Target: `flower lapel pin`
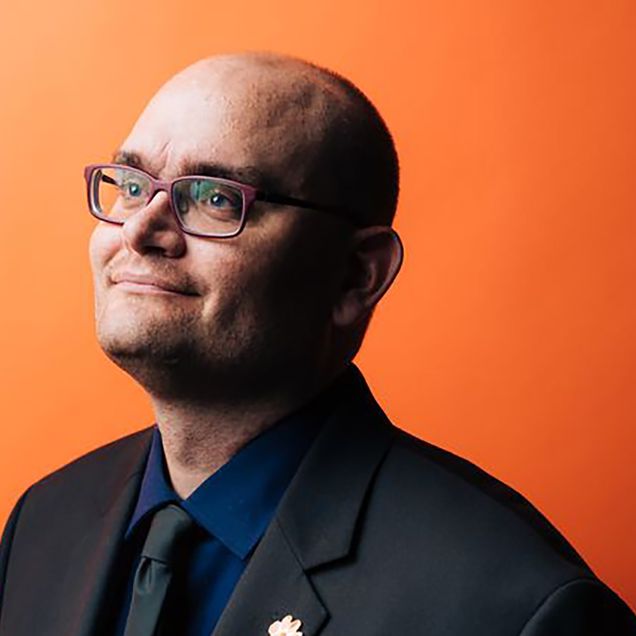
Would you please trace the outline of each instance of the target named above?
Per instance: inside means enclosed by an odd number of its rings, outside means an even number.
[[[295,619],[290,615],[286,615],[282,620],[276,621],[270,625],[268,632],[269,636],[303,636],[302,632],[298,631],[301,625],[301,619]]]

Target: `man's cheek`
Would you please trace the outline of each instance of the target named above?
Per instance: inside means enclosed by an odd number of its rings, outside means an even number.
[[[119,227],[109,226],[105,224],[99,224],[93,231],[89,243],[89,254],[91,265],[96,276],[103,269],[105,265],[121,247],[121,231]]]

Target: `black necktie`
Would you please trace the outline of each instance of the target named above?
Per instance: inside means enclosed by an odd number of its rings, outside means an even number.
[[[194,520],[181,508],[175,504],[170,504],[157,511],[153,518],[144,544],[134,580],[132,598],[125,628],[124,636],[153,636],[157,633],[162,610],[175,565],[180,545],[194,526]]]

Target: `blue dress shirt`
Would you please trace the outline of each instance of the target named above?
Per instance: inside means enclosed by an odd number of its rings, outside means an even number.
[[[133,582],[150,519],[155,511],[169,502],[178,502],[192,517],[201,530],[195,542],[181,581],[175,579],[174,601],[170,603],[173,613],[170,624],[177,624],[179,636],[210,636],[257,544],[271,521],[280,500],[310,445],[325,420],[326,395],[334,392],[328,390],[323,396],[284,418],[249,442],[225,464],[202,483],[184,500],[177,495],[171,484],[165,460],[160,431],[155,423],[149,453],[137,501],[125,537],[126,546],[132,549],[132,566],[127,574],[128,583],[119,612],[115,617],[115,636],[123,635],[131,598]]]

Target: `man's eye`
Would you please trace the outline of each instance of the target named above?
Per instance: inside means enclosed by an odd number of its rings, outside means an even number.
[[[123,192],[124,196],[134,198],[139,197],[142,193],[142,188],[140,184],[135,182],[126,182],[122,184],[121,188]]]
[[[207,201],[208,205],[217,209],[233,209],[236,207],[236,203],[231,199],[223,194],[218,192],[211,195]]]
[[[205,207],[210,210],[219,211],[234,211],[241,206],[241,200],[240,193],[235,193],[232,189],[224,187],[218,183],[202,181],[196,181],[191,184],[190,191],[190,199],[196,203]]]

